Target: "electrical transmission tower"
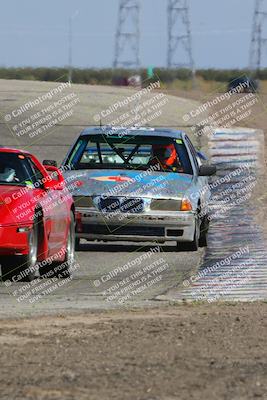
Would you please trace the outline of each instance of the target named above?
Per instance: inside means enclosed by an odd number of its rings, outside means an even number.
[[[265,0],[255,0],[255,6],[253,20],[253,24],[251,41],[250,56],[250,69],[255,71],[259,71],[261,67],[262,61],[262,57],[264,49],[266,49],[267,39],[267,34],[266,30],[267,24],[267,9]],[[265,10],[263,9],[263,5],[265,5]]]
[[[139,44],[140,40],[139,18],[140,14],[140,5],[139,0],[120,0],[119,9],[118,27],[116,32],[115,55],[113,66],[116,68],[121,67],[139,68],[140,64],[140,58],[139,54],[140,48]]]
[[[192,50],[192,42],[190,25],[189,16],[189,9],[187,0],[168,0],[168,56],[167,63],[169,68],[190,68],[192,71],[194,77],[195,71]]]

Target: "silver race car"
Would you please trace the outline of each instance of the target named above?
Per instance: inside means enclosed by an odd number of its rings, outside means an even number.
[[[77,220],[76,247],[79,247],[80,239],[114,241],[154,241],[162,243],[176,240],[179,250],[194,251],[200,246],[205,246],[208,228],[207,206],[210,196],[208,177],[216,173],[216,167],[204,163],[201,154],[197,153],[188,136],[183,132],[174,130],[155,128],[132,128],[90,127],[82,132],[67,155],[62,166],[69,189],[74,196]]]

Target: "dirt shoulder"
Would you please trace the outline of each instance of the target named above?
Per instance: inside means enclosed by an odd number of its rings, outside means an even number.
[[[0,333],[1,355],[1,399],[66,399],[88,399],[92,400],[115,399],[148,399],[181,399],[266,399],[267,385],[267,365],[266,329],[267,303],[253,303],[252,304],[186,305],[150,310],[122,311],[76,315],[2,321]]]

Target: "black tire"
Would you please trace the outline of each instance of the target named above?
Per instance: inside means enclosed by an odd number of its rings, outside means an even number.
[[[209,226],[209,221],[207,217],[208,216],[205,216],[202,221],[200,228],[199,246],[200,247],[207,247],[207,238]]]
[[[12,281],[14,276],[15,278],[19,273],[19,264],[16,256],[3,256],[0,261],[1,265],[1,277],[2,281]]]
[[[3,281],[12,280],[19,282],[29,282],[35,279],[37,272],[38,266],[35,271],[34,269],[37,264],[38,250],[38,223],[39,222],[35,221],[32,230],[28,233],[29,249],[29,254],[22,256],[4,257],[1,261],[2,279]],[[20,274],[20,280],[18,277]]]
[[[79,251],[81,249],[80,242],[80,238],[79,237],[75,237],[75,251]]]
[[[73,213],[71,213],[70,224],[67,241],[66,250],[65,260],[64,261],[60,263],[56,263],[53,265],[55,273],[56,278],[67,278],[71,276],[71,268],[74,263],[75,259],[75,221]]]

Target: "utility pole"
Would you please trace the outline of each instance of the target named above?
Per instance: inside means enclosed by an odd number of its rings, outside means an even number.
[[[117,28],[116,35],[114,63],[113,64],[114,68],[122,67],[138,69],[140,66],[140,20],[140,4],[139,0],[120,0],[119,7],[118,25]]]
[[[71,83],[72,81],[73,62],[72,58],[73,52],[73,30],[72,28],[73,20],[78,14],[78,9],[73,15],[69,17],[68,26],[69,27],[68,32],[68,74],[68,82]]]
[[[193,58],[192,45],[192,39],[189,16],[189,8],[187,0],[168,0],[168,49],[167,62],[168,68],[189,68],[192,72],[193,83],[195,79],[195,67]]]
[[[251,40],[250,55],[250,70],[256,73],[261,69],[262,63],[262,56],[267,43],[267,37],[264,37],[264,25],[267,29],[267,10],[262,8],[265,2],[267,1],[263,0],[255,0],[255,5],[253,19],[253,23]]]
[[[69,48],[68,65],[68,82],[71,83],[72,81],[72,47],[72,17],[69,17]]]

